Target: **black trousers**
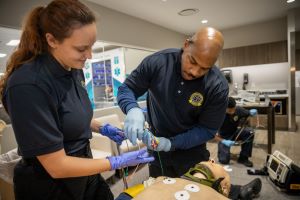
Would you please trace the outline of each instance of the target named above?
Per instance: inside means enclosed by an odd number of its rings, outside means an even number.
[[[53,179],[46,171],[40,163],[35,157],[30,159],[22,159],[16,166],[14,170],[14,191],[16,200],[85,200],[113,200],[114,198],[112,193],[109,187],[103,178],[100,174],[90,176],[70,178],[57,179]],[[86,157],[90,158],[92,157],[89,145],[87,147],[71,155],[78,157]]]
[[[238,141],[242,141],[241,149],[240,154],[240,158],[248,158],[252,156],[252,150],[254,137],[254,133],[253,129],[247,127],[242,131],[237,140]],[[225,145],[220,142],[218,144],[218,160],[222,163],[229,163],[230,159],[230,147],[225,146]],[[238,133],[239,133],[239,129],[235,134],[228,138],[223,138],[226,139],[234,140]]]

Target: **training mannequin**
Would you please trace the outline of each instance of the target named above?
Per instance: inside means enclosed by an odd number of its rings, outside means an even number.
[[[207,199],[222,200],[227,198],[213,189],[205,185],[181,178],[176,178],[158,177],[152,185],[144,190],[132,199],[137,200],[153,200],[154,197],[156,200],[161,199],[168,200],[175,199],[179,200],[196,199]]]
[[[0,135],[1,133],[5,128],[6,126],[6,123],[2,120],[0,120]]]
[[[205,185],[211,187],[216,190],[220,193],[227,197],[228,197],[230,190],[230,186],[231,186],[229,174],[224,170],[223,166],[217,164],[212,160],[204,162],[197,164],[196,164],[194,168],[192,168],[186,173],[185,173],[184,177],[187,177],[194,181]]]
[[[206,199],[210,198],[215,200],[216,199],[227,199],[230,189],[230,178],[228,174],[221,165],[214,163],[214,161],[208,161],[197,164],[192,168],[181,178],[171,178],[160,176],[155,179],[151,178],[147,181],[144,182],[144,185],[141,184],[130,188],[120,195],[116,200],[125,200],[129,199],[144,200],[151,200],[155,197],[155,200],[162,199],[166,200],[171,199]]]

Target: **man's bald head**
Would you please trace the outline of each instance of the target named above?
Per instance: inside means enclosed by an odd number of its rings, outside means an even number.
[[[213,66],[217,59],[223,47],[224,41],[223,36],[220,31],[210,27],[206,27],[198,30],[191,38],[186,40],[183,48],[184,52],[182,58],[182,75],[185,80],[190,80],[201,77],[207,73],[209,69]]]
[[[217,58],[223,47],[224,41],[222,33],[215,29],[210,27],[206,27],[206,28],[199,29],[192,37],[191,39],[197,49],[198,50],[202,52],[206,52],[212,55],[211,56],[211,57],[215,57],[217,60]]]

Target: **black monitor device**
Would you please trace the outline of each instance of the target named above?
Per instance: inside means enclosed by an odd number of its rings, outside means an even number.
[[[243,82],[244,84],[248,84],[249,80],[248,79],[248,73],[244,73],[243,76]]]
[[[232,71],[230,70],[221,70],[222,73],[226,79],[229,84],[232,83]]]

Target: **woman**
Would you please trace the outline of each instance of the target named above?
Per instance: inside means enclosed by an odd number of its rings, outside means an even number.
[[[92,121],[92,111],[90,102],[84,86],[84,79],[82,69],[86,60],[91,57],[91,48],[96,39],[96,28],[94,15],[85,5],[75,0],[55,0],[45,7],[38,7],[30,12],[24,26],[19,46],[8,62],[5,75],[1,82],[0,89],[3,104],[10,116],[18,145],[18,150],[23,159],[15,166],[14,175],[15,199],[102,199],[114,199],[111,191],[99,173],[105,171],[152,161],[154,159],[146,154],[146,150],[142,150],[104,159],[92,159],[89,143],[93,131],[103,130],[111,138],[118,142],[124,139],[114,127],[106,126],[101,128],[99,123]]]

